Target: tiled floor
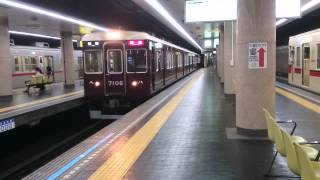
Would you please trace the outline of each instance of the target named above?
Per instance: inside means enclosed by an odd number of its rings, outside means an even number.
[[[181,103],[174,113],[142,155],[136,162],[126,175],[126,179],[152,180],[161,179],[172,179],[176,180],[183,179],[201,180],[212,179],[238,179],[249,180],[268,179],[263,176],[267,170],[273,154],[273,146],[269,141],[263,140],[241,140],[227,139],[225,129],[235,126],[235,109],[233,97],[225,97],[220,84],[212,69],[208,69]],[[300,125],[296,133],[303,136],[308,139],[312,139],[316,136],[320,126],[319,115],[304,108],[280,95],[277,95],[277,116],[282,119],[292,119],[297,120]],[[272,173],[292,175],[287,168],[285,159],[280,157],[277,161]]]

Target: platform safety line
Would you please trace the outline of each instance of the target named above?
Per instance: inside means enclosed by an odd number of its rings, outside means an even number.
[[[8,107],[2,108],[0,109],[0,113],[8,112],[14,110],[20,109],[26,107],[34,105],[38,105],[49,101],[53,101],[59,99],[68,97],[76,95],[83,93],[83,90],[79,90],[81,91],[78,91],[62,95],[60,95],[48,98],[43,99],[21,104]]]
[[[149,121],[132,136],[121,149],[114,154],[101,166],[89,177],[89,180],[118,180],[122,179],[131,167],[141,155],[146,148],[160,130],[162,126],[166,123],[171,115],[175,110],[178,105],[192,88],[196,81],[202,74],[195,77],[187,84],[165,105],[154,115],[150,119]]]
[[[84,152],[76,157],[66,164],[63,167],[56,171],[51,175],[46,179],[48,180],[54,180],[58,178],[60,176],[77,163],[82,159],[84,158],[98,147],[110,139],[114,134],[115,133],[110,133],[105,137],[89,148]]]
[[[287,91],[280,88],[277,88],[276,86],[276,91],[277,93],[282,95],[295,102],[303,106],[308,109],[318,113],[320,113],[320,106],[303,98],[296,95],[292,93]]]

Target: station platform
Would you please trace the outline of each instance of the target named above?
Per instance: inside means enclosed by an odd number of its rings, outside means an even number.
[[[137,179],[141,180],[158,179],[244,179],[273,179],[264,177],[274,154],[273,145],[265,138],[257,138],[238,135],[235,129],[235,99],[231,96],[225,96],[218,78],[211,67],[196,72],[176,83],[150,99],[92,136],[51,161],[24,178],[25,179],[92,179]],[[283,120],[295,120],[298,124],[296,134],[304,137],[308,140],[317,140],[318,131],[320,127],[319,113],[309,108],[309,105],[318,106],[288,91],[283,92],[277,89],[277,117]],[[286,165],[285,160],[280,157],[276,161],[272,174],[292,175]]]
[[[47,85],[45,91],[40,91],[36,89],[31,88],[29,94],[24,92],[25,88],[17,89],[13,90],[13,95],[11,98],[1,99],[0,104],[0,126],[6,126],[5,122],[15,123],[13,125],[14,128],[23,125],[27,124],[31,124],[40,119],[47,116],[60,112],[60,110],[72,108],[81,104],[80,102],[74,102],[83,98],[83,80],[77,80],[74,87],[68,88],[63,85],[63,83],[56,83],[49,85]],[[9,129],[2,129],[0,133],[4,131]]]

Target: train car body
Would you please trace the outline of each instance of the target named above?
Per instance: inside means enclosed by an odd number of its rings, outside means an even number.
[[[20,88],[25,87],[25,81],[31,79],[31,76],[35,74],[34,69],[36,67],[40,67],[45,73],[47,65],[51,67],[54,74],[54,82],[61,82],[64,80],[63,65],[61,53],[61,49],[55,48],[42,47],[26,46],[11,46],[10,50],[12,62],[12,67],[13,73],[12,71],[13,81],[13,88]],[[78,79],[82,78],[83,74],[83,60],[82,51],[78,50],[74,50],[74,78]]]
[[[289,78],[288,77],[288,56],[289,58],[288,54],[289,50],[288,51],[288,46],[280,46],[276,48],[276,73],[277,77],[281,77],[285,79]]]
[[[121,31],[117,32],[99,32],[85,35],[83,38],[84,56],[84,82],[85,96],[91,105],[91,118],[99,118],[100,114],[104,114],[105,109],[112,108],[118,108],[119,106],[143,99],[155,93],[197,69],[200,62],[200,56],[193,52],[152,36],[143,32]]]
[[[320,30],[316,30],[290,37],[289,41],[288,70],[288,83],[314,92],[320,93]]]

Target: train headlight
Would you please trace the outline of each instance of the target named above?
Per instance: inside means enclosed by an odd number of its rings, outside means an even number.
[[[97,87],[98,87],[102,84],[98,81],[97,81],[93,84]]]
[[[136,81],[132,81],[131,85],[134,87],[136,87],[138,84],[138,82]]]

